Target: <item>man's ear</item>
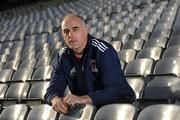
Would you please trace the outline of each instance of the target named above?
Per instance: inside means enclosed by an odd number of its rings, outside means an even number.
[[[87,24],[85,27],[85,29],[87,34],[89,34],[90,30],[90,28]]]
[[[63,32],[63,30],[61,29],[59,30],[61,35],[64,37]]]

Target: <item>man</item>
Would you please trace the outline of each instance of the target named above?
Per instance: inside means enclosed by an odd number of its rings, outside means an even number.
[[[117,102],[123,99],[124,100],[133,101],[135,98],[134,92],[127,82],[125,78],[121,69],[120,63],[116,52],[111,45],[88,34],[88,29],[82,17],[75,15],[71,14],[64,17],[61,24],[62,34],[65,41],[68,47],[63,50],[59,54],[57,62],[54,67],[52,75],[52,79],[49,87],[45,95],[45,99],[48,104],[52,105],[55,111],[63,113],[67,113],[68,109],[68,106],[75,106],[79,104],[93,104],[99,106],[112,103]],[[71,92],[69,95],[63,96],[67,84]]]

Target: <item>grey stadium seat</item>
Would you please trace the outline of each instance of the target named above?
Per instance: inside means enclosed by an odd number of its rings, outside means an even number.
[[[166,48],[167,42],[168,41],[167,38],[162,37],[158,37],[156,38],[151,38],[145,42],[144,47],[143,45],[144,48],[151,47],[159,47]]]
[[[10,69],[17,70],[19,66],[20,62],[19,60],[13,60],[11,61],[7,61],[4,66],[3,69]]]
[[[171,77],[164,76],[160,77],[155,77],[154,79],[147,83],[147,87],[146,85],[144,92],[143,93],[143,99],[148,99],[153,102],[153,101],[157,101],[158,102],[160,100],[168,101],[170,102],[176,100],[180,98],[180,79],[176,77]]]
[[[126,65],[125,74],[127,76],[144,76],[144,77],[152,73],[153,66],[154,62],[152,59],[148,58],[140,58],[142,59],[137,59],[130,62]]]
[[[42,66],[44,67],[40,67],[36,69],[33,75],[32,80],[45,80],[50,79],[52,71],[52,67],[50,66]]]
[[[26,97],[28,93],[28,89],[29,91],[30,85],[27,83],[12,83],[7,90],[6,94],[4,99],[0,99],[3,101],[3,105],[8,106],[6,105],[11,105],[15,103],[20,103],[22,98],[26,98]]]
[[[0,115],[0,120],[25,120],[26,116],[28,112],[28,106],[24,104],[15,104],[17,105],[12,105],[5,108]]]
[[[130,40],[128,41],[124,44],[123,49],[130,49],[141,50],[143,46],[144,42],[144,40],[138,39],[133,39],[135,40]]]
[[[179,56],[180,58],[180,45],[176,45],[176,46],[169,47],[164,51],[163,58],[172,57],[178,57]]]
[[[42,104],[37,106],[32,107],[32,108],[29,113],[26,120],[55,120],[57,114],[53,109],[52,107],[46,104]]]
[[[139,51],[136,57],[137,59],[142,58],[151,58],[156,61],[160,59],[162,54],[162,50],[164,50],[160,47],[147,47],[149,48],[145,48]]]
[[[46,92],[46,90],[49,85],[49,81],[47,82],[39,82],[31,83],[32,85],[30,90],[28,94],[28,97],[27,98],[23,98],[22,101],[23,103],[26,102],[26,104],[29,104],[27,105],[32,106],[44,103],[44,96]]]
[[[35,67],[37,60],[38,59],[32,58],[31,59],[27,60],[29,59],[25,60],[26,59],[22,60],[22,61],[19,66],[19,69],[24,68],[29,68],[27,67],[31,68],[35,68]]]
[[[137,52],[135,51],[137,50],[131,49],[125,49],[120,51],[119,50],[118,55],[119,59],[126,62],[127,63],[128,63],[133,60],[134,60]]]
[[[39,59],[38,60],[36,64],[36,68],[50,65],[52,59],[50,58],[52,57],[42,57]]]
[[[24,81],[24,82],[28,80],[31,80],[31,77],[34,70],[33,68],[22,68],[17,70],[16,70],[13,75],[12,78],[11,82],[12,81]]]
[[[97,112],[95,116],[94,120],[133,120],[134,116],[136,112],[136,108],[131,104],[108,104],[110,105],[106,105],[100,108]]]
[[[171,30],[169,29],[165,29],[163,30],[159,30],[153,31],[150,37],[151,38],[162,37],[169,38],[171,33]]]
[[[180,118],[180,113],[179,115],[180,110],[180,106],[176,105],[164,104],[158,104],[156,105],[152,105],[147,107],[141,111],[137,119],[138,120],[165,120],[163,119],[170,120],[179,120]]]
[[[180,62],[180,57],[167,57],[169,58],[165,58],[158,61],[154,69],[154,73],[152,74],[159,75],[171,75],[180,76],[180,65],[179,60]]]

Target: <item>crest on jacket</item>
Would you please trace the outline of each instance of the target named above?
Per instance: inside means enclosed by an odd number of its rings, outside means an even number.
[[[90,64],[92,72],[98,72],[97,65],[96,64],[96,60],[94,59],[90,59]]]

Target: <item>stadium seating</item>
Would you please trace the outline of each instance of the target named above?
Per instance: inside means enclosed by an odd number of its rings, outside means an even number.
[[[179,90],[180,64],[180,40],[180,26],[179,22],[180,18],[179,0],[80,0],[63,2],[60,0],[48,0],[35,3],[27,4],[2,11],[0,11],[0,99],[0,120],[160,120],[164,119],[171,120],[180,120],[179,113],[180,94]],[[112,45],[117,52],[119,57],[122,69],[129,84],[136,94],[136,99],[131,105],[124,102],[102,106],[98,109],[92,105],[80,105],[76,108],[70,108],[67,114],[58,113],[53,110],[52,107],[46,104],[43,97],[49,84],[53,66],[56,62],[58,53],[65,45],[60,30],[60,24],[64,15],[70,13],[74,13],[82,16],[85,20],[89,28],[90,33],[96,37],[104,40]],[[65,93],[66,94],[70,93],[68,86]]]

